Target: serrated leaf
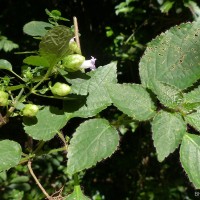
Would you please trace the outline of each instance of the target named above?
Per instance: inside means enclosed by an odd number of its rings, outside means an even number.
[[[91,119],[81,124],[77,129],[71,140],[69,145],[67,157],[68,157],[67,171],[69,175],[73,175],[74,173],[79,172],[85,169],[87,169],[93,166],[98,162],[110,156],[116,151],[119,141],[119,136],[116,130],[111,126],[110,125],[107,120],[103,119]]]
[[[157,81],[157,82],[154,83],[154,92],[157,96],[157,97],[162,104],[167,107],[172,108],[177,108],[183,101],[183,95],[181,91],[177,88],[173,86],[168,85],[168,84]]]
[[[49,23],[41,21],[32,21],[24,25],[23,29],[24,33],[25,33],[31,36],[44,36],[50,28],[53,28],[53,25]]]
[[[72,193],[65,198],[65,200],[90,200],[90,198],[86,197],[81,190],[81,187],[78,185],[74,187],[74,189],[73,193]]]
[[[46,58],[39,56],[28,56],[30,57],[26,57],[23,61],[24,63],[29,65],[38,66],[49,67],[50,65],[48,61],[47,62]]]
[[[113,62],[109,64],[101,67],[100,67],[94,71],[91,72],[81,78],[71,79],[67,78],[67,81],[71,83],[72,85],[72,89],[73,93],[84,95],[88,95],[85,104],[84,104],[75,112],[73,114],[74,117],[81,117],[85,118],[94,116],[101,111],[111,104],[111,100],[107,91],[105,88],[105,84],[108,83],[116,83],[117,81],[116,62]],[[68,111],[68,107],[71,107],[70,104],[65,104],[66,111],[67,109]]]
[[[200,75],[200,58],[199,54],[200,48],[200,22],[194,22],[192,23],[188,23],[173,27],[150,42],[140,62],[139,67],[140,75],[142,84],[151,89],[154,90],[154,86],[152,83],[155,81],[160,81],[176,87],[182,90],[189,87],[199,79]]]
[[[140,85],[134,84],[107,84],[107,89],[110,95],[112,101],[115,106],[121,111],[129,116],[134,118],[136,120],[143,121],[147,120],[151,118],[155,115],[155,110],[156,108],[151,98],[149,93],[147,92],[145,88]]]
[[[70,39],[74,36],[73,35],[72,31],[68,27],[61,25],[54,27],[46,33],[46,34],[42,39],[39,45],[39,51],[41,56],[47,59],[51,66],[55,65],[58,61],[60,61],[63,57],[68,55],[70,53],[69,44]]]
[[[186,132],[186,128],[187,128],[185,123],[181,116],[177,113],[171,113],[163,111],[160,111],[154,118],[152,122],[152,129],[153,135],[152,135],[154,142],[154,146],[155,146],[158,158],[158,159],[161,163],[170,153],[174,152],[180,143],[183,137],[183,136]]]
[[[21,151],[21,146],[17,142],[9,140],[3,140],[1,141],[0,142],[0,171],[6,170],[10,169],[10,168],[15,166],[20,162],[22,150]]]
[[[196,129],[196,130],[200,132],[200,110],[197,110],[199,111],[186,115],[185,118],[186,122]]]
[[[53,138],[60,130],[62,128],[65,126],[70,117],[69,115],[67,116],[65,115],[63,111],[55,107],[45,107],[45,108],[39,111],[36,117],[37,118],[24,118],[24,129],[26,133],[36,140],[40,140],[47,141]]]
[[[180,160],[182,165],[188,176],[190,181],[192,182],[196,189],[200,189],[200,158],[199,160],[200,154],[200,136],[195,135],[193,134],[189,134],[189,133],[184,135],[183,140],[181,144],[180,151]]]
[[[2,59],[0,59],[0,69],[4,69],[7,70],[12,71],[12,66],[10,62],[6,60]]]

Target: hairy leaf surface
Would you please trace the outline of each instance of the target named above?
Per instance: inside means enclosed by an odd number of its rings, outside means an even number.
[[[77,172],[87,169],[93,166],[98,162],[110,156],[116,151],[119,141],[119,136],[116,130],[109,124],[107,120],[101,119],[91,119],[81,124],[77,129],[70,142],[67,155],[68,159],[67,172],[71,175],[72,175]]]
[[[64,112],[55,107],[45,107],[44,109],[40,110],[36,116],[36,118],[24,118],[24,128],[25,132],[33,138],[33,139],[47,141],[53,138],[58,132],[62,128],[63,128],[69,119],[69,114],[67,117],[64,113]]]
[[[200,48],[200,22],[194,22],[192,23],[188,23],[173,27],[150,42],[140,62],[140,67],[139,68],[142,84],[149,88],[153,90],[155,86],[152,82],[160,81],[176,87],[182,90],[188,88],[200,78],[200,58],[199,54]]]
[[[20,144],[17,143],[17,142],[9,140],[3,140],[1,141],[0,142],[0,171],[6,170],[10,169],[10,168],[15,166],[20,162],[22,150]]]
[[[55,65],[58,61],[60,61],[63,57],[68,55],[70,53],[69,44],[70,39],[73,37],[72,31],[68,27],[61,25],[53,27],[51,30],[50,29],[47,33],[42,39],[39,45],[39,51],[41,56],[47,59],[51,66]]]
[[[149,93],[147,92],[145,88],[140,85],[134,84],[107,84],[107,90],[108,90],[113,103],[116,107],[124,113],[133,118],[140,121],[144,121],[149,119],[153,117],[155,114],[155,110],[156,108],[151,98]]]
[[[183,137],[183,136],[186,132],[186,125],[184,121],[180,115],[175,113],[169,113],[164,111],[160,111],[155,117],[153,120],[152,125],[152,129],[153,135],[154,145],[156,148],[157,155],[160,162],[162,161],[171,153],[177,148],[181,141]]]
[[[200,189],[200,148],[200,136],[199,136],[192,134],[185,134],[182,141],[180,151],[180,159],[181,163],[189,178],[189,179],[194,185],[196,189]]]

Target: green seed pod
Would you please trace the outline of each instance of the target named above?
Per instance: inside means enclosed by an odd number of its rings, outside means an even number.
[[[85,60],[85,57],[81,56],[83,55],[76,54],[72,54],[74,55],[69,55],[64,58],[63,59],[63,65],[66,70],[66,71],[73,72],[80,70],[81,70],[80,67]]]
[[[0,91],[0,106],[7,106],[8,104],[8,97],[9,97],[8,93],[4,92],[5,91]]]
[[[51,86],[51,91],[54,96],[60,96],[62,97],[68,95],[71,91],[71,87],[68,85],[64,83],[57,82],[57,84],[56,82],[52,88]]]
[[[22,111],[23,116],[30,117],[35,117],[39,110],[39,107],[37,105],[31,104],[26,104]]]

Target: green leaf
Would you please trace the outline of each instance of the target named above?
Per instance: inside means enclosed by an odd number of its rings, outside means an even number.
[[[162,13],[166,13],[170,11],[169,10],[173,7],[174,2],[168,1],[166,1],[160,8],[160,9]]]
[[[116,130],[104,119],[91,119],[81,124],[77,129],[71,140],[69,145],[67,157],[68,157],[67,171],[69,175],[73,175],[74,173],[79,172],[85,169],[87,169],[93,166],[98,162],[104,159],[105,159],[113,154],[117,148],[119,141],[119,136]]]
[[[78,185],[74,187],[74,189],[73,193],[72,193],[65,198],[65,200],[90,200],[90,198],[86,197],[81,190],[81,187]]]
[[[24,63],[29,65],[38,66],[49,67],[50,65],[48,61],[47,62],[46,58],[39,56],[28,56],[30,57],[26,57],[23,61]]]
[[[21,147],[17,142],[9,140],[3,140],[1,141],[0,142],[0,171],[6,170],[10,169],[10,168],[15,166],[20,162],[22,150],[21,151]]]
[[[65,126],[70,117],[69,114],[67,117],[64,113],[64,112],[55,107],[45,107],[44,109],[40,110],[36,116],[36,118],[28,118],[24,117],[24,129],[26,133],[36,140],[40,140],[47,141],[53,138],[60,130],[62,128]]]
[[[196,129],[196,130],[200,132],[200,119],[199,121],[200,117],[200,110],[197,110],[197,112],[192,113],[185,116],[185,118],[186,122]]]
[[[32,21],[24,25],[23,29],[24,33],[25,33],[31,36],[44,36],[47,32],[49,29],[53,28],[53,25],[49,23],[41,21]]]
[[[200,48],[200,22],[194,22],[192,23],[188,23],[173,27],[150,42],[140,62],[139,67],[140,74],[141,80],[143,85],[153,90],[154,92],[154,81],[160,81],[176,87],[182,90],[187,88],[191,86],[200,78],[200,58],[199,54]]]
[[[177,113],[169,113],[164,111],[160,111],[155,117],[153,120],[152,125],[152,129],[153,135],[154,145],[156,148],[157,155],[160,162],[164,160],[170,153],[174,152],[180,143],[184,134],[186,133],[186,128],[187,128],[185,123],[181,116]]]
[[[12,67],[11,63],[6,60],[2,59],[0,59],[0,69],[4,69],[7,70],[12,71]]]
[[[172,108],[177,108],[183,101],[183,95],[181,91],[177,88],[173,86],[168,85],[168,84],[157,81],[157,82],[154,83],[154,92],[157,96],[157,97],[162,104],[167,107]]]
[[[118,109],[129,116],[134,118],[136,120],[143,121],[147,120],[151,118],[155,115],[155,110],[156,108],[151,98],[149,93],[147,92],[145,88],[140,85],[134,84],[107,84],[107,90],[108,90],[113,103]]]
[[[61,25],[57,26],[56,26],[47,32],[47,33],[42,39],[39,45],[39,51],[42,57],[46,58],[50,64],[52,66],[56,64],[59,61],[65,56],[66,56],[70,53],[69,44],[70,39],[74,36],[73,35],[72,31],[68,27]]]
[[[69,78],[66,80],[72,84],[72,92],[76,94],[84,95],[88,95],[85,104],[75,112],[73,114],[74,117],[81,117],[85,118],[94,116],[101,111],[111,104],[111,100],[107,91],[105,87],[105,84],[110,83],[116,83],[117,81],[116,62],[113,62],[109,64],[101,67],[100,67],[94,71],[91,72],[86,75],[88,76],[82,76],[82,78],[69,79]],[[71,105],[66,102],[68,104],[65,104],[65,109],[68,110]]]
[[[180,151],[180,160],[182,165],[188,176],[190,181],[192,182],[196,189],[200,189],[200,161],[199,157],[200,153],[200,136],[199,136],[192,134],[185,134],[182,141]]]

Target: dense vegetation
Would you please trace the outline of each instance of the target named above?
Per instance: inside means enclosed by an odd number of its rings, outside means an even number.
[[[70,21],[59,21],[60,24],[71,27],[73,23],[73,16],[77,17],[79,26],[81,49],[84,56],[89,59],[91,55],[97,58],[96,63],[97,67],[106,65],[112,61],[117,61],[117,69],[118,83],[141,83],[139,72],[139,62],[149,42],[154,38],[171,27],[189,21],[198,20],[200,10],[195,1],[185,1],[179,0],[175,1],[151,0],[147,1],[135,0],[88,1],[42,1],[38,2],[32,1],[2,1],[0,20],[0,29],[1,33],[0,40],[0,59],[5,59],[12,63],[13,70],[17,73],[21,73],[22,62],[28,54],[18,54],[14,52],[34,51],[38,49],[38,39],[34,39],[23,32],[24,24],[34,20],[39,21],[48,21],[48,16],[44,9],[61,11],[63,17]],[[152,133],[149,121],[143,120],[138,123],[131,121],[130,117],[126,116],[115,106],[109,105],[106,109],[97,114],[97,118],[105,118],[119,131],[120,139],[117,151],[113,155],[87,170],[80,173],[79,177],[82,189],[86,195],[93,199],[123,200],[142,199],[195,199],[195,191],[179,161],[179,150],[177,149],[162,162],[158,162],[156,151],[153,144]],[[74,181],[68,177],[66,166],[66,153],[56,153],[41,156],[33,161],[33,170],[48,193],[52,194],[64,186],[63,194],[72,193]],[[44,196],[30,175],[26,164],[18,166],[0,174],[0,199],[44,199]],[[26,151],[32,141],[35,146],[35,141],[28,140],[22,124],[23,119],[19,116],[13,116],[9,123],[1,127],[1,139],[12,139],[21,144]],[[29,101],[39,104],[61,107],[61,101],[32,96],[29,97]],[[70,137],[83,119],[79,117],[71,120],[62,130],[64,134]],[[44,151],[55,148],[63,147],[63,141],[56,136],[43,146]],[[0,77],[5,76],[5,71],[0,69]],[[192,126],[188,126],[188,130],[195,132]],[[163,109],[163,105],[159,104],[158,109]],[[11,76],[10,72],[6,72],[7,77]],[[21,82],[16,77],[15,82]]]

